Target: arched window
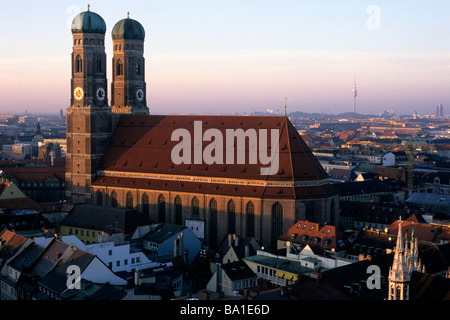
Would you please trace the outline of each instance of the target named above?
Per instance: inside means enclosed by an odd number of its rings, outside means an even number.
[[[282,205],[278,202],[277,202],[272,206],[271,221],[271,239],[272,249],[276,249],[277,239],[283,232],[283,209]]]
[[[137,63],[136,68],[136,73],[137,75],[141,75],[141,64],[139,63]]]
[[[331,200],[330,211],[330,223],[331,225],[335,225],[336,221],[335,217],[336,217],[335,213],[336,209],[335,200],[333,200],[335,199]]]
[[[118,76],[122,76],[123,74],[123,64],[120,59],[116,62],[116,75]]]
[[[165,221],[165,198],[161,193],[158,198],[158,219],[160,223],[166,222]]]
[[[82,72],[83,67],[82,66],[82,60],[80,56],[79,55],[76,57],[75,64],[75,72],[77,73]]]
[[[218,229],[217,218],[217,202],[213,197],[210,201],[209,206],[209,213],[210,217],[209,224],[209,229],[210,239],[209,243],[211,248],[215,249],[217,245],[217,233]]]
[[[192,216],[198,218],[200,214],[199,205],[199,201],[197,197],[194,197],[192,200]]]
[[[182,225],[182,201],[181,197],[177,195],[177,196],[175,199],[175,224],[180,225]]]
[[[306,220],[313,222],[315,219],[315,207],[314,202],[311,201],[307,203],[306,208]]]
[[[255,219],[254,212],[255,208],[253,202],[251,201],[249,201],[246,206],[246,229],[247,237],[254,237],[255,235]]]
[[[97,205],[98,205],[102,206],[103,204],[103,194],[101,190],[97,190],[96,195],[96,201]]]
[[[150,212],[149,197],[146,192],[142,196],[142,209],[144,215],[149,216]]]
[[[235,206],[235,202],[232,200],[231,199],[228,203],[227,207],[228,217],[228,233],[231,234],[235,234],[236,232],[236,223]]]
[[[117,193],[114,191],[112,191],[111,196],[111,206],[114,207],[118,207]]]
[[[102,73],[102,61],[99,57],[97,60],[97,73]]]
[[[126,196],[126,208],[131,209],[134,207],[133,204],[133,194],[132,196],[131,192],[128,192]]]

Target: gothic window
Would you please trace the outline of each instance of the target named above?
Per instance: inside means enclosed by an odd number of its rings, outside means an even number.
[[[335,225],[335,211],[336,209],[335,200],[331,200],[330,211],[330,223],[331,225]]]
[[[158,198],[158,217],[160,223],[165,222],[165,197],[161,194]]]
[[[255,219],[254,212],[255,208],[253,203],[254,202],[250,201],[247,203],[246,210],[246,216],[247,222],[246,220],[247,236],[250,237],[254,237],[255,235],[255,229],[254,231],[255,223]]]
[[[283,209],[282,205],[278,202],[277,202],[272,206],[271,221],[271,239],[272,249],[276,249],[277,238],[282,234],[283,230]]]
[[[123,74],[123,64],[120,59],[119,59],[116,64],[116,75],[118,76],[122,76]]]
[[[102,61],[99,57],[97,60],[97,73],[102,73]]]
[[[235,234],[236,232],[236,225],[235,206],[235,202],[232,200],[231,199],[228,203],[227,207],[228,217],[228,233],[231,234]]]
[[[137,75],[141,75],[141,65],[139,62],[136,67],[136,73]]]
[[[306,220],[310,221],[314,221],[315,219],[315,207],[314,202],[311,201],[307,203],[306,208]]]
[[[75,72],[77,73],[82,72],[82,60],[80,56],[79,55],[76,57],[75,64]]]
[[[217,244],[217,231],[218,227],[217,220],[217,201],[213,198],[212,200],[211,198],[209,205],[209,209],[210,219],[209,224],[210,240],[210,244],[211,248],[215,248]]]
[[[126,208],[131,209],[133,208],[133,197],[131,193],[132,192],[128,192],[126,196]]]
[[[182,201],[181,197],[177,195],[177,196],[175,199],[175,224],[180,225],[182,225]]]
[[[114,207],[118,207],[117,193],[114,191],[112,191],[111,196],[111,206]]]
[[[96,199],[97,205],[98,205],[102,206],[103,204],[103,195],[101,191],[102,190],[98,190],[96,194]]]
[[[149,208],[150,210],[149,202],[149,198],[146,192],[142,196],[142,209],[143,213],[147,216],[149,216]]]
[[[197,197],[194,197],[192,200],[192,216],[198,218],[199,216],[199,201]]]

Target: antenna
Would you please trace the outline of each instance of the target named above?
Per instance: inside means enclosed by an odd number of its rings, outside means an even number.
[[[356,76],[354,81],[353,96],[353,113],[356,113],[356,101],[357,93],[356,80]]]
[[[285,118],[287,115],[287,102],[288,98],[286,97],[285,96],[285,101],[284,110],[285,108],[284,112]]]

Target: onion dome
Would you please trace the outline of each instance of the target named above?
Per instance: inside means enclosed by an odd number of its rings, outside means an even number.
[[[83,12],[79,14],[73,19],[71,28],[73,33],[85,33],[106,34],[106,24],[103,18],[99,15],[89,10],[89,4],[88,7],[88,11]]]
[[[112,39],[115,40],[127,39],[128,40],[145,40],[145,31],[142,25],[137,21],[129,18],[129,14],[128,17],[117,22],[112,31]]]

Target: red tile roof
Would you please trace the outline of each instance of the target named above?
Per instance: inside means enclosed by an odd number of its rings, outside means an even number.
[[[275,116],[145,116],[123,115],[120,120],[99,168],[100,173],[107,171],[112,171],[122,173],[139,173],[166,174],[174,176],[190,176],[253,180],[293,182],[318,181],[328,178],[328,175],[307,146],[293,125],[286,117]],[[218,129],[224,137],[223,149],[224,158],[226,154],[226,129],[256,129],[267,129],[269,135],[271,129],[279,129],[279,169],[277,174],[262,176],[259,169],[267,165],[253,164],[184,164],[175,165],[171,158],[172,149],[180,142],[171,140],[171,135],[175,129],[186,129],[191,133],[192,141],[194,136],[194,121],[202,121],[203,134],[207,129]],[[230,194],[234,193],[254,195],[259,197],[263,195],[277,197],[296,197],[303,193],[307,193],[312,197],[335,192],[332,187],[285,188],[274,188],[246,186],[240,186],[232,185],[226,186],[222,184],[186,182],[163,180],[154,180],[143,178],[128,178],[105,176],[99,176],[93,185],[102,186],[119,186],[124,187],[173,190],[174,188],[191,192],[213,192]],[[248,140],[245,145],[248,163]],[[212,142],[203,142],[203,147],[207,146]],[[268,146],[271,139],[268,135]]]
[[[421,241],[425,241],[429,242],[440,243],[441,239],[445,243],[450,241],[450,229],[448,226],[431,224],[423,223],[417,223],[413,221],[402,221],[402,228],[403,236],[410,238],[413,231],[416,238]],[[398,226],[399,222],[398,220],[389,225],[389,234],[396,235],[398,234]]]
[[[335,226],[329,225],[322,225],[314,222],[304,221],[298,221],[277,239],[303,245],[321,246],[329,250],[332,248],[339,249],[344,249],[336,243],[338,239],[343,239],[343,235],[341,231],[337,230]],[[327,239],[329,241],[327,245],[324,244]],[[315,238],[316,239],[320,240],[315,242]]]

